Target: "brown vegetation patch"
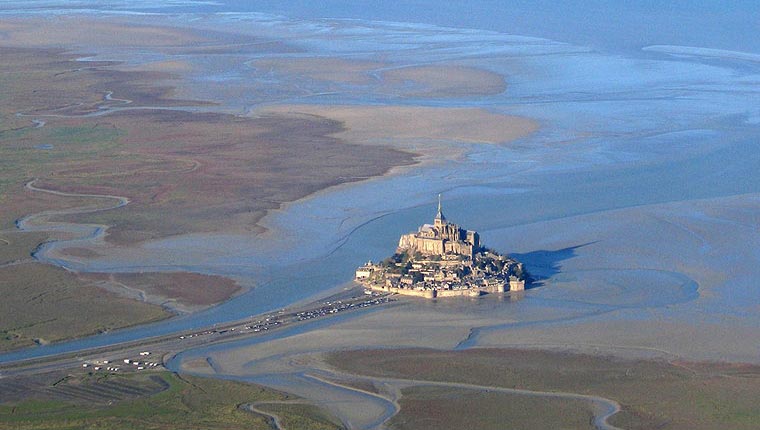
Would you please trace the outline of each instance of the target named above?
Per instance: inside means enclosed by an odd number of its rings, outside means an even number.
[[[79,56],[56,49],[33,49],[4,47],[0,46],[0,56],[4,59],[0,64],[0,71],[3,75],[3,105],[0,112],[10,116],[17,113],[44,115],[83,115],[98,111],[104,108],[126,106],[122,99],[131,101],[130,106],[196,106],[210,104],[206,102],[172,99],[174,88],[158,83],[170,80],[173,76],[165,72],[149,71],[123,71],[114,69],[115,62],[94,61],[82,62],[76,60]],[[14,122],[19,126],[30,122],[30,118],[15,118]],[[108,100],[107,95],[111,93],[114,100]]]
[[[11,48],[2,51],[4,61],[0,68],[10,90],[1,95],[5,103],[0,104],[0,133],[3,138],[0,153],[0,196],[11,204],[7,215],[20,216],[48,206],[31,204],[26,200],[65,201],[78,199],[54,198],[22,189],[23,182],[39,176],[38,186],[65,192],[127,196],[132,204],[118,210],[69,217],[72,222],[94,222],[111,226],[107,240],[117,243],[130,243],[184,233],[217,231],[234,232],[261,232],[257,223],[268,211],[327,187],[384,174],[393,166],[413,163],[412,154],[381,147],[366,148],[344,143],[331,136],[343,129],[338,122],[318,117],[292,118],[273,114],[257,118],[242,118],[231,115],[170,110],[128,110],[102,116],[69,118],[45,117],[45,127],[34,128],[30,118],[17,118],[15,112],[53,112],[77,115],[120,103],[116,100],[104,101],[105,92],[114,91],[114,97],[134,100],[132,107],[138,103],[168,105],[186,102],[169,100],[171,89],[157,87],[154,81],[166,76],[156,72],[102,70],[106,63],[88,63],[85,69],[68,54],[64,55],[56,51]],[[49,145],[49,150],[37,149],[40,144]],[[13,220],[3,219],[7,226]]]
[[[760,366],[703,363],[697,364],[672,363],[654,360],[633,360],[577,354],[515,349],[476,349],[460,351],[408,350],[372,350],[339,352],[327,357],[331,365],[354,374],[466,383],[541,391],[559,391],[600,396],[618,401],[624,409],[609,420],[614,425],[628,429],[713,429],[717,428],[752,429],[760,419],[760,383]]]
[[[154,373],[134,374],[124,376],[104,373],[99,375],[71,373],[69,368],[68,371],[56,371],[45,373],[5,378],[0,380],[0,404],[15,404],[29,400],[61,401],[77,405],[108,404],[143,397],[151,396],[170,388],[168,384]]]
[[[4,207],[0,214],[0,224],[3,228],[11,231],[16,228],[15,221],[27,215],[42,212],[53,208],[62,210],[66,209],[89,206],[93,204],[91,199],[64,197],[38,192],[34,192],[24,189],[24,177],[12,177],[9,171],[7,177],[2,170],[0,170],[0,178],[1,178],[13,183],[4,189],[0,183],[0,203]]]
[[[0,265],[20,260],[31,259],[31,253],[38,245],[46,240],[48,235],[43,233],[6,232],[8,233],[0,233]]]
[[[412,163],[411,154],[380,147],[366,148],[342,143],[329,135],[341,130],[339,123],[321,118],[286,118],[274,115],[252,119],[219,114],[161,110],[121,112],[99,119],[98,126],[124,131],[117,148],[129,151],[129,159],[119,153],[70,165],[60,175],[66,175],[65,181],[52,174],[39,182],[39,186],[69,192],[124,195],[132,199],[132,204],[118,210],[70,218],[77,222],[94,222],[113,226],[109,231],[108,241],[126,243],[178,234],[203,231],[257,232],[257,223],[268,210],[279,208],[282,203],[296,200],[324,188],[341,183],[365,179],[385,173],[392,166]],[[67,127],[79,127],[80,121],[69,120],[59,123]]]
[[[390,429],[407,430],[456,430],[469,428],[482,430],[510,428],[515,430],[554,429],[595,429],[589,404],[579,400],[553,399],[458,388],[434,387],[415,387],[404,389],[400,401],[400,412],[389,421]]]
[[[234,281],[228,278],[218,276],[184,272],[176,272],[172,273],[117,273],[113,274],[91,273],[80,275],[85,279],[96,281],[106,281],[120,284],[132,289],[141,291],[147,295],[154,298],[152,302],[160,303],[166,300],[173,300],[188,306],[208,306],[225,301],[241,291],[241,287]]]

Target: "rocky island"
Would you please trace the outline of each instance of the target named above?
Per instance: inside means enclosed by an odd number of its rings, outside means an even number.
[[[448,222],[442,211],[441,202],[439,194],[438,209],[433,224],[424,224],[415,232],[401,236],[398,247],[394,255],[378,263],[370,261],[356,270],[355,279],[367,289],[428,298],[445,297],[478,296],[489,293],[503,293],[521,291],[525,289],[527,275],[522,264],[514,259],[500,254],[481,245],[479,235],[476,231],[466,230],[456,224]]]

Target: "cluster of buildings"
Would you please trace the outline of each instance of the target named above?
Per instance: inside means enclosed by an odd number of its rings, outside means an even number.
[[[154,361],[140,361],[137,359],[124,358],[121,363],[114,362],[110,360],[100,360],[88,361],[82,364],[82,368],[86,369],[90,368],[94,371],[118,372],[123,369],[128,371],[131,369],[139,371],[157,367],[162,367],[162,364]],[[139,353],[140,357],[147,358],[151,353],[147,351]],[[127,366],[132,366],[131,368]]]
[[[433,223],[421,226],[418,231],[401,236],[395,255],[379,263],[369,262],[356,270],[355,279],[370,290],[382,291],[429,298],[465,296],[477,296],[487,293],[503,293],[525,290],[526,274],[522,264],[513,259],[482,247],[478,233],[474,231],[462,229],[458,225],[448,222],[443,214],[439,195],[438,211]]]

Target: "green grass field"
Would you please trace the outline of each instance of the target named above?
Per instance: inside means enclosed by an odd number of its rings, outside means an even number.
[[[71,430],[78,429],[141,430],[207,429],[211,430],[234,429],[268,430],[272,428],[268,418],[242,409],[241,405],[252,403],[271,401],[281,402],[291,400],[287,395],[261,387],[237,382],[178,375],[167,372],[154,374],[165,386],[163,390],[156,393],[104,402],[67,398],[60,382],[55,388],[47,389],[47,399],[28,399],[14,403],[8,402],[0,405],[0,430]],[[130,375],[102,377],[88,376],[62,383],[104,393],[115,392],[155,391],[156,380],[150,381],[144,373]],[[340,428],[316,408],[305,407],[282,408],[277,413],[289,430],[330,430]],[[107,381],[115,377],[118,381]],[[103,391],[105,386],[111,391]]]
[[[31,251],[48,238],[47,233],[27,233],[12,231],[0,233],[0,265],[12,262],[31,258]]]
[[[59,268],[38,263],[31,263],[0,268],[0,321],[0,352],[33,345],[37,342],[52,342],[163,319],[172,315],[160,307],[120,297],[84,282],[74,274]]]

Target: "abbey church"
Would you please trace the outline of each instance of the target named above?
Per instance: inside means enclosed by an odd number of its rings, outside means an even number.
[[[418,252],[423,255],[462,255],[472,258],[480,248],[480,238],[477,232],[460,228],[458,225],[448,222],[442,212],[441,203],[439,194],[438,210],[433,224],[425,224],[416,232],[401,236],[397,252],[405,252],[413,253]]]

